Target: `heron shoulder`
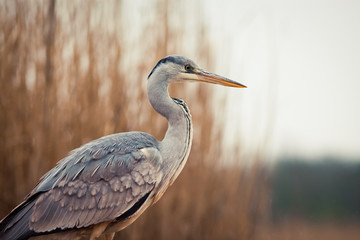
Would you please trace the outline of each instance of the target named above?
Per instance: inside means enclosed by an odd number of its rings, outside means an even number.
[[[35,206],[31,209],[31,221],[30,226],[35,235],[45,233],[56,232],[61,229],[83,228],[116,219],[120,220],[141,208],[145,208],[152,203],[153,190],[162,179],[161,164],[162,158],[157,146],[158,142],[149,134],[137,132],[130,132],[110,135],[93,141],[73,151],[54,168],[45,175],[23,204],[28,204],[27,200]],[[58,214],[49,214],[54,211]]]
[[[108,170],[107,167],[117,167],[110,163],[116,162],[118,167],[122,166],[124,171],[128,171],[136,161],[145,157],[146,157],[140,149],[154,149],[153,154],[150,159],[152,164],[157,165],[156,161],[160,161],[161,156],[158,150],[158,141],[152,136],[146,133],[140,132],[129,132],[125,133],[119,133],[106,136],[92,141],[70,152],[70,154],[59,162],[57,166],[52,169],[43,176],[34,191],[46,191],[56,186],[61,182],[64,184],[71,180],[75,179],[81,174],[97,171],[100,169]],[[96,181],[96,174],[92,173],[92,181]],[[120,171],[114,169],[110,171]]]
[[[49,232],[55,232],[59,229],[63,230],[77,228],[82,228],[95,225],[104,222],[110,222],[116,219],[121,220],[128,217],[142,207],[146,207],[152,204],[151,197],[152,191],[161,180],[162,174],[159,168],[150,162],[148,157],[142,154],[140,149],[138,155],[130,157],[131,153],[115,156],[112,160],[105,158],[102,159],[100,164],[95,161],[91,161],[75,178],[67,181],[61,181],[52,188],[38,195],[31,218],[31,227],[36,233]],[[131,163],[123,164],[122,157],[131,158]],[[52,212],[57,212],[57,214],[48,214]]]

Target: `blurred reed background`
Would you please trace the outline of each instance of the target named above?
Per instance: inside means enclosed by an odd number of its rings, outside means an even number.
[[[204,16],[205,1],[152,0],[148,1],[20,1],[0,0],[0,219],[23,199],[43,175],[71,150],[93,139],[112,133],[137,130],[147,132],[161,140],[168,125],[150,106],[146,93],[147,77],[157,61],[167,55],[176,53],[187,56],[209,71],[221,67],[252,79],[250,88],[239,92],[244,97],[242,119],[232,120],[228,111],[236,112],[241,104],[229,99],[231,89],[200,84],[172,85],[170,91],[172,96],[182,98],[187,102],[193,116],[194,136],[192,150],[187,164],[177,180],[156,205],[149,209],[132,225],[116,235],[116,239],[246,239],[266,240],[299,239],[358,239],[360,232],[360,165],[358,159],[348,159],[340,154],[334,157],[313,157],[296,144],[302,142],[321,147],[318,126],[335,129],[342,133],[347,131],[337,126],[351,125],[336,120],[335,115],[354,121],[356,116],[333,112],[334,94],[328,99],[323,85],[340,85],[327,82],[328,77],[351,70],[345,58],[341,58],[342,65],[336,61],[326,69],[335,70],[321,79],[322,65],[313,66],[311,59],[320,62],[321,51],[314,55],[313,49],[319,49],[328,54],[337,54],[331,49],[342,49],[342,45],[324,45],[321,39],[330,39],[327,35],[305,34],[303,30],[313,29],[314,34],[330,28],[320,20],[333,18],[333,9],[348,9],[335,0],[325,15],[316,11],[329,3],[318,1],[317,9],[310,3],[291,4],[276,0],[273,6],[267,2],[250,4],[218,3],[225,11],[208,7],[211,18]],[[305,99],[294,95],[298,92],[310,94],[300,87],[298,77],[315,85],[316,99],[306,99],[318,104],[317,98],[325,99],[326,106],[331,106],[331,116],[326,114],[325,108],[315,104],[316,114],[310,111],[311,105],[297,105]],[[286,154],[272,162],[269,150],[277,138],[272,138],[287,127],[300,130],[281,146]],[[354,93],[357,78],[343,78],[335,99],[344,99]],[[230,45],[225,47],[223,41],[214,47],[217,32],[210,32],[211,26],[226,27],[224,37]],[[327,131],[324,138],[352,144],[346,136]],[[275,36],[285,29],[294,30],[288,39]],[[341,104],[337,111],[350,108],[353,113],[357,108],[350,104]],[[334,30],[333,35],[342,37],[346,43],[355,37],[339,34]],[[296,59],[311,64],[310,69],[296,63]],[[239,23],[223,14],[234,12]],[[315,45],[300,45],[304,38]],[[317,82],[309,77],[312,73],[322,81]],[[298,67],[309,74],[299,76]],[[224,59],[236,59],[228,66]],[[238,134],[249,133],[245,141]],[[231,121],[242,129],[232,129]],[[295,157],[297,148],[304,156]],[[301,49],[302,55],[298,56],[294,50]],[[283,102],[290,104],[290,109],[284,108]],[[229,129],[235,137],[228,137]],[[339,152],[328,148],[328,153]],[[231,20],[238,29],[232,29]],[[324,59],[333,60],[325,54]],[[210,20],[218,24],[211,25]],[[355,129],[348,136],[353,136]]]
[[[114,1],[59,1],[0,1],[0,90],[0,218],[4,216],[21,201],[43,175],[71,150],[93,139],[112,133],[135,130],[148,132],[161,140],[167,128],[166,122],[153,110],[148,102],[146,92],[146,77],[158,60],[168,54],[181,53],[193,53],[189,56],[206,69],[213,70],[213,56],[200,10],[198,21],[189,23],[186,17],[186,5],[173,1],[151,0],[134,12],[127,6],[127,2]],[[214,87],[202,85],[176,85],[171,87],[171,95],[184,98],[192,111],[194,126],[194,142],[188,163],[179,178],[159,202],[127,229],[117,234],[117,239],[253,239],[259,222],[267,215],[268,190],[267,177],[263,164],[255,157],[247,161],[246,168],[241,165],[218,164],[224,155],[222,147],[224,138],[220,126],[226,124],[220,104],[214,104]],[[226,156],[240,162],[241,145],[226,150]],[[217,96],[221,104],[226,104],[226,98]],[[186,34],[191,29],[192,35]]]

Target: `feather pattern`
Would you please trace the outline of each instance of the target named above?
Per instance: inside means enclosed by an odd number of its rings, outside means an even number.
[[[153,190],[162,174],[159,167],[162,160],[155,138],[145,133],[131,132],[111,135],[93,141],[71,152],[67,157],[60,161],[56,167],[43,176],[38,184],[21,205],[12,212],[20,211],[24,214],[14,214],[14,218],[5,223],[7,229],[14,227],[14,232],[19,231],[18,227],[27,226],[27,231],[33,235],[69,229],[88,227],[102,222],[113,221],[130,209],[141,199]],[[147,154],[144,154],[145,149]]]

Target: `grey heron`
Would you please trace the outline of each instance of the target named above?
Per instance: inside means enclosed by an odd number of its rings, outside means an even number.
[[[107,239],[112,239],[117,231],[122,230],[133,222],[151,205],[158,201],[167,189],[176,179],[186,163],[190,151],[192,140],[192,123],[189,109],[183,100],[169,97],[168,85],[173,82],[199,81],[218,84],[231,87],[244,88],[244,85],[201,69],[192,60],[176,55],[170,55],[160,60],[148,76],[148,97],[152,107],[168,121],[168,129],[162,141],[158,141],[151,135],[141,132],[131,132],[112,134],[92,141],[74,150],[41,178],[39,182],[27,196],[24,201],[0,222],[0,239],[26,239],[30,238],[61,239],[79,239],[83,237],[95,239],[104,233]]]

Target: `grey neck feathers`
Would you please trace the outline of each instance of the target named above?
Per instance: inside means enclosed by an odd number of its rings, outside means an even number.
[[[165,173],[171,175],[170,181],[173,181],[178,176],[186,161],[191,147],[192,137],[192,129],[191,116],[188,109],[183,101],[178,99],[172,99],[168,93],[168,83],[164,77],[163,81],[159,78],[159,74],[154,73],[150,76],[155,79],[149,79],[148,88],[148,94],[149,100],[155,110],[168,120],[168,129],[164,138],[159,144],[160,151],[162,155],[164,163],[164,169],[168,169]]]
[[[182,119],[184,114],[183,111],[180,106],[177,105],[172,99],[169,95],[168,90],[168,82],[165,80],[155,80],[149,79],[148,86],[148,97],[151,104],[156,111],[163,116],[170,122],[175,122]],[[158,74],[157,77],[161,77]]]

